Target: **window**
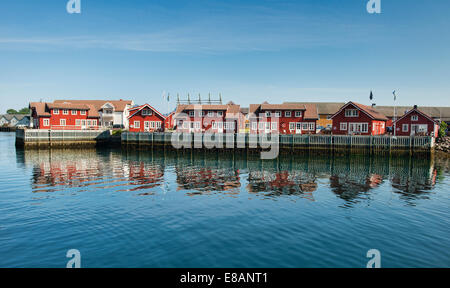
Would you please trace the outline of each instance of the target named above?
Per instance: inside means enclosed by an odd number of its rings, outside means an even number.
[[[63,115],[68,115],[69,114],[69,110],[67,109],[63,109]]]
[[[207,114],[206,113],[205,111],[201,111],[200,114],[201,117],[203,117]]]
[[[295,122],[290,122],[289,125],[289,130],[295,130]]]
[[[92,120],[93,126],[97,126],[97,120]]]
[[[156,123],[155,121],[156,128],[161,128],[161,123],[163,122],[158,121]],[[198,123],[198,122],[197,121],[197,123]]]
[[[59,115],[59,109],[53,109],[53,114],[55,115]]]
[[[92,122],[93,121],[89,120],[88,119],[87,124],[89,127],[92,126]]]
[[[217,123],[215,122],[212,123],[212,128],[215,129],[217,129]]]
[[[310,122],[309,125],[309,129],[310,131],[314,131],[315,129],[315,123],[314,122]]]
[[[209,116],[207,117],[214,117],[214,112],[213,111],[209,111],[207,115]]]
[[[295,111],[295,117],[302,117],[302,111]]]
[[[277,128],[277,122],[272,122],[272,130],[277,130],[278,126]]]
[[[80,115],[86,115],[86,110],[81,110],[80,113]]]
[[[151,121],[150,124],[150,126],[153,130],[156,126],[155,125],[155,121]]]
[[[361,126],[361,132],[363,133],[367,133],[368,131],[368,123],[362,123]]]
[[[43,126],[50,126],[50,122],[49,119],[43,119]]]
[[[223,122],[218,122],[217,125],[218,123],[218,128],[221,129],[223,129]]]
[[[411,117],[411,121],[418,121],[418,115],[412,115]]]
[[[190,117],[194,117],[195,116],[195,112],[193,111],[189,111],[189,115]]]
[[[73,115],[77,115],[77,110],[71,110],[71,114]]]
[[[347,131],[347,123],[340,123],[340,130],[343,131]]]
[[[259,122],[259,130],[264,130],[265,124],[265,122]]]
[[[134,128],[139,129],[140,127],[140,121],[134,121]]]
[[[303,123],[302,124],[302,130],[308,130],[309,125],[307,124],[309,123],[305,122]]]
[[[326,118],[328,120],[332,120],[332,116],[334,115],[327,115]]]
[[[84,128],[86,125],[86,120],[82,120],[81,123],[81,124]],[[108,122],[104,123],[108,126],[109,125]]]
[[[150,121],[144,121],[144,129],[147,130],[150,128]]]
[[[270,122],[266,122],[265,125],[266,130],[270,130],[271,126],[271,123]]]
[[[257,130],[257,124],[259,123],[255,122],[252,122],[252,130]]]
[[[266,111],[265,114],[266,117],[271,117],[271,111]]]
[[[194,125],[195,129],[200,129],[201,125],[200,126],[200,122],[195,122],[195,127]],[[161,122],[157,122],[157,125],[159,125],[158,129],[159,128],[161,127]]]
[[[301,130],[302,126],[302,123],[301,122],[297,122],[296,124],[296,128],[297,130]]]
[[[358,110],[356,109],[346,109],[345,112],[345,117],[358,117]]]
[[[60,119],[60,126],[66,126],[66,119]]]
[[[217,114],[220,118],[221,117],[223,116],[223,111],[218,111]]]
[[[142,115],[144,116],[148,116],[152,115],[152,111],[149,109],[146,109],[142,110]]]
[[[402,127],[402,132],[408,132],[409,130],[409,124],[403,124]]]
[[[281,111],[276,111],[275,113],[275,117],[281,117]]]
[[[104,113],[107,114],[113,114],[113,110],[111,109],[104,109]]]
[[[291,113],[293,112],[290,111],[286,111],[285,113],[285,117],[291,117]]]

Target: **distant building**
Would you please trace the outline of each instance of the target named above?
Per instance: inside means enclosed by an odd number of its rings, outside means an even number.
[[[163,132],[165,127],[164,123],[166,118],[165,116],[164,116],[154,108],[148,104],[145,104],[140,106],[134,107],[129,109],[129,114],[128,119],[129,123],[129,132]]]
[[[377,111],[372,107],[353,102],[350,102],[346,104],[337,112],[331,117],[333,124],[332,133],[338,135],[383,135],[386,131],[386,122],[388,118]]]
[[[0,126],[3,127],[29,127],[30,125],[30,115],[18,114],[7,114],[3,115],[0,115]]]
[[[316,105],[311,103],[305,104],[301,103],[291,104],[270,104],[266,102],[262,104],[251,104],[249,109],[250,127],[250,133],[254,134],[259,133],[268,133],[277,131],[281,134],[316,134],[316,121],[319,119]]]
[[[116,101],[96,100],[57,100],[52,103],[38,102],[31,102],[29,106],[31,111],[32,122],[32,126],[37,129],[68,130],[80,130],[106,128],[128,128],[128,109],[133,105],[133,101],[120,100]]]
[[[401,136],[405,136],[424,135],[436,137],[438,136],[439,122],[423,112],[416,107],[418,106],[414,106],[414,108],[410,110],[405,114],[401,118],[394,122],[394,126],[396,127],[396,135]]]

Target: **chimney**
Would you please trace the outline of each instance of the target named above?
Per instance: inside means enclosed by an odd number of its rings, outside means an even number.
[[[375,108],[376,107],[376,103],[373,103],[372,106],[372,108]]]
[[[414,109],[417,109],[419,107],[416,105],[414,105]]]

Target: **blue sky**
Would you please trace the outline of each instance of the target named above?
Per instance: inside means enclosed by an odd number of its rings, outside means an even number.
[[[202,96],[222,94],[224,101],[230,101],[246,106],[250,103],[294,101],[357,101],[369,105],[369,93],[372,88],[377,105],[392,105],[392,90],[398,90],[398,105],[449,105],[450,87],[450,0],[381,0],[382,14],[367,14],[366,7],[367,0],[242,1],[100,0],[81,0],[82,14],[68,14],[65,7],[68,0],[0,0],[0,111],[27,106],[29,101],[64,99],[133,99],[138,105],[147,102],[166,113],[168,108],[163,99],[163,93]],[[170,110],[176,105],[171,100]]]

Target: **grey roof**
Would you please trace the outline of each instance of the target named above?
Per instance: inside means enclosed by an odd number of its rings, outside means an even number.
[[[0,115],[0,118],[3,118],[3,116],[6,120],[11,121],[14,117],[19,121],[26,117],[30,118],[30,116],[25,114],[3,114],[5,115]]]
[[[450,121],[450,107],[446,107],[430,106],[431,107],[418,106],[419,110],[433,118],[438,119],[442,119],[442,121]],[[316,104],[318,110],[318,114],[323,115],[332,115],[339,111],[342,106],[347,103],[329,102],[308,102],[311,103]],[[389,118],[393,118],[394,112],[394,106],[375,106],[375,110]],[[408,111],[413,109],[413,106],[396,106],[396,111],[397,117],[401,117]],[[285,102],[286,104],[291,103],[305,103],[303,102]]]

